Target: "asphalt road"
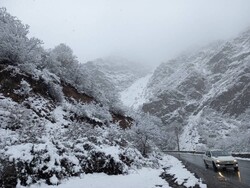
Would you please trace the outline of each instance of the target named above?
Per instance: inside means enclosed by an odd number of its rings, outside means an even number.
[[[211,166],[207,170],[202,159],[202,155],[192,154],[184,154],[186,153],[177,154],[169,153],[169,154],[174,156],[181,160],[183,163],[187,168],[189,170],[194,173],[205,182],[208,186],[208,188],[250,188],[250,161],[244,160],[238,160],[239,167],[239,171],[237,172],[236,172],[232,169],[220,170],[216,173]]]

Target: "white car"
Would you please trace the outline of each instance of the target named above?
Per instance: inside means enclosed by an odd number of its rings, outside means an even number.
[[[203,156],[204,163],[206,168],[210,167],[211,165],[216,172],[219,169],[230,168],[234,168],[235,171],[239,170],[238,169],[238,163],[236,159],[227,152],[226,151],[218,150],[209,150],[208,152],[207,150]]]

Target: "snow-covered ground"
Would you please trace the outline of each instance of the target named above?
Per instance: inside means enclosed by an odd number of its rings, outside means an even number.
[[[63,180],[59,186],[50,186],[42,183],[30,186],[30,188],[37,188],[42,187],[47,188],[51,187],[66,188],[78,187],[97,188],[103,188],[107,187],[112,188],[152,188],[157,187],[168,188],[170,187],[167,181],[159,177],[164,171],[163,168],[165,169],[166,173],[172,175],[176,178],[175,182],[179,185],[183,184],[187,187],[192,187],[198,184],[202,188],[206,188],[207,186],[195,177],[193,173],[189,172],[179,160],[172,156],[166,155],[161,161],[161,168],[157,169],[148,168],[144,168],[137,170],[130,171],[128,175],[114,175],[110,176],[103,173],[84,174],[80,177],[74,178],[70,178],[67,180]],[[22,188],[19,184],[17,187]],[[56,184],[57,180],[54,176],[55,180]]]
[[[139,79],[128,88],[120,93],[121,99],[121,100],[125,106],[131,107],[135,109],[138,109],[139,106],[146,102],[146,96],[148,95],[146,90],[147,86],[147,84],[152,75],[153,74],[150,74],[144,77]]]
[[[200,147],[202,147],[202,144],[199,143],[200,136],[197,129],[194,125],[197,125],[200,117],[200,112],[198,115],[194,116],[190,116],[189,120],[189,124],[186,125],[188,126],[185,126],[181,135],[180,136],[180,149],[182,150],[193,151]]]

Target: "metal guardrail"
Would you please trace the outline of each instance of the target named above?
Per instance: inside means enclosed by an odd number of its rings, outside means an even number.
[[[204,154],[204,152],[194,151],[184,151],[170,150],[166,150],[163,152],[170,153],[185,153],[198,154]]]
[[[198,154],[204,154],[204,152],[198,151],[184,151],[170,150],[166,150],[163,152],[168,153],[183,153]],[[250,158],[250,152],[241,152],[243,153],[237,152],[238,153],[234,152],[233,151],[232,156],[237,157],[246,158]]]
[[[250,158],[250,153],[232,153],[232,156],[237,157],[246,158]]]

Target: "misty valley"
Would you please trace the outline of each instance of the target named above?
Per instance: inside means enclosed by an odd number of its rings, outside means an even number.
[[[6,2],[7,8],[0,7],[0,187],[7,188],[17,187],[22,188],[55,187],[118,188],[137,188],[178,187],[182,188],[231,187],[250,187],[250,52],[250,29],[244,29],[229,39],[208,40],[197,47],[182,50],[161,62],[150,63],[136,60],[125,55],[98,56],[85,62],[75,54],[75,49],[62,40],[52,47],[47,48],[42,39],[33,36],[33,29],[7,10],[13,7]],[[74,41],[76,36],[72,35],[70,40]],[[120,15],[124,9],[117,9]],[[92,25],[86,22],[86,27]],[[178,44],[171,44],[173,48]],[[112,29],[116,29],[115,23]],[[69,24],[66,19],[65,24]]]

